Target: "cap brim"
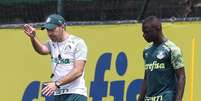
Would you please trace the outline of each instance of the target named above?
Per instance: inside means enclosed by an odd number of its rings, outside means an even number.
[[[41,30],[47,29],[50,30],[56,28],[58,26],[55,24],[48,23],[44,25],[41,27]]]

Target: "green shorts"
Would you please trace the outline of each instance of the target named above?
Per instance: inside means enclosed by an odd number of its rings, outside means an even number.
[[[54,101],[87,101],[87,97],[83,95],[77,94],[61,94],[63,95],[58,95],[54,96]]]

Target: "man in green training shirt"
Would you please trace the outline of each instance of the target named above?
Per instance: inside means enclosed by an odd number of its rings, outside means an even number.
[[[160,19],[154,16],[149,16],[143,21],[142,26],[143,36],[145,40],[149,43],[153,42],[148,47],[144,49],[143,54],[144,61],[145,65],[145,72],[144,79],[140,93],[140,95],[138,101],[182,101],[183,94],[185,85],[185,75],[184,64],[182,54],[179,47],[178,47],[172,42],[165,37],[162,31],[162,27]]]

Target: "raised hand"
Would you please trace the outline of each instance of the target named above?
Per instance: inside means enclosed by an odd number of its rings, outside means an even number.
[[[31,26],[32,25],[26,24],[24,26],[24,31],[29,37],[34,38],[36,35],[36,29]]]

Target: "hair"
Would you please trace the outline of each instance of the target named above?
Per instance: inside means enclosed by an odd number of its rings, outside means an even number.
[[[148,23],[150,23],[154,21],[156,21],[161,22],[159,18],[155,16],[148,16],[148,17],[144,19],[143,24],[146,23],[150,22]]]
[[[162,26],[161,21],[158,17],[154,16],[148,16],[148,17],[144,19],[143,24],[142,22],[143,25],[147,23],[152,24],[150,25],[156,28],[160,28],[158,29],[162,30]]]

